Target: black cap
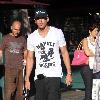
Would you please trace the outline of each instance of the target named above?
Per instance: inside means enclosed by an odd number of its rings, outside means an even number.
[[[37,9],[35,11],[35,15],[34,19],[37,19],[42,18],[47,19],[48,15],[46,10],[42,8]]]

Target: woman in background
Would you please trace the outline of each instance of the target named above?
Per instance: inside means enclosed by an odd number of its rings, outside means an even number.
[[[89,33],[88,37],[84,38],[82,42],[82,46],[85,53],[89,58],[88,63],[87,65],[83,65],[83,67],[81,69],[81,73],[85,86],[85,99],[83,100],[92,100],[92,86],[93,72],[94,59],[95,55],[95,49],[96,45],[95,47],[96,41],[96,36],[98,32],[98,26],[95,24],[91,24],[89,27],[88,31]]]

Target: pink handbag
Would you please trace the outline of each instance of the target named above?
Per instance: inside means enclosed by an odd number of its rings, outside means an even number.
[[[74,55],[71,65],[83,65],[88,64],[88,57],[85,53],[83,49],[81,51],[80,48],[82,45],[82,41],[81,41],[78,46],[78,48],[74,51]]]

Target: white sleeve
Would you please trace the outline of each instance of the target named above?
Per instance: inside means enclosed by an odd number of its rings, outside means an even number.
[[[58,34],[59,32],[58,36],[59,35],[58,37],[59,45],[61,47],[66,46],[66,42],[64,36],[64,35],[61,29],[60,28]]]
[[[31,39],[30,35],[27,39],[27,50],[34,51],[35,50],[34,47],[34,43],[32,42],[35,42]]]

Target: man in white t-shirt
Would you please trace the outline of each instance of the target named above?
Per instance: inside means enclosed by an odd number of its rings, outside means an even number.
[[[67,70],[66,81],[67,85],[70,85],[72,81],[71,71],[69,55],[66,47],[66,43],[62,30],[51,26],[48,26],[47,24],[49,21],[48,15],[46,11],[47,10],[41,9],[37,9],[35,12],[35,22],[38,27],[38,29],[33,32],[33,33],[28,36],[27,43],[27,47],[28,51],[27,60],[26,70],[25,85],[26,89],[30,89],[30,83],[29,79],[30,75],[34,62],[34,55],[35,53],[36,62],[35,77],[36,95],[36,100],[61,100],[60,91],[60,80],[62,76],[62,67],[61,65],[60,50]]]

